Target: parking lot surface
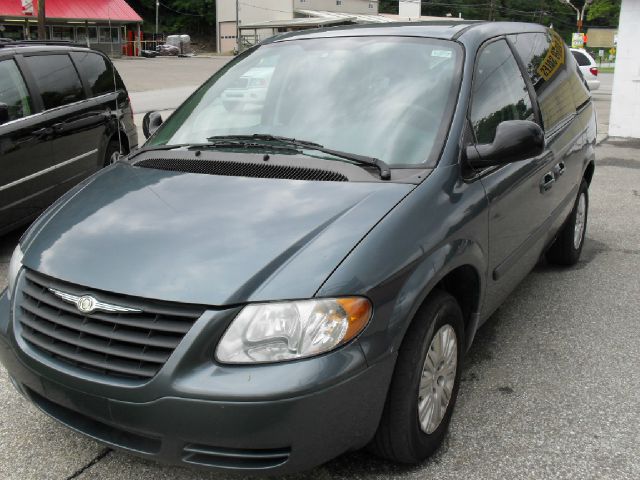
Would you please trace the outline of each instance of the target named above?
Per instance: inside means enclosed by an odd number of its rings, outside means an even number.
[[[590,214],[586,241],[580,264],[567,270],[540,263],[479,332],[465,362],[460,395],[446,442],[433,458],[418,467],[403,467],[384,462],[362,452],[349,453],[309,472],[288,478],[301,479],[424,479],[495,478],[640,479],[640,295],[640,142],[605,141],[599,148],[596,172],[590,191]],[[62,427],[29,404],[12,388],[4,368],[0,372],[0,479],[173,479],[227,479],[229,475],[161,465],[111,450]],[[20,231],[0,238],[0,290],[5,287],[9,257],[19,238]],[[605,89],[596,100],[597,109],[608,108]],[[184,82],[171,88],[190,86]]]

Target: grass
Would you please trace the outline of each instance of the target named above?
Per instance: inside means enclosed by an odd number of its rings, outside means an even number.
[[[600,69],[599,67],[599,72],[602,73],[614,73],[615,67],[601,67]]]

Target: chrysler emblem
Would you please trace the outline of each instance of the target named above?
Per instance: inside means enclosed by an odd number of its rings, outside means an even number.
[[[77,300],[76,305],[77,309],[81,312],[87,314],[94,312],[96,305],[96,299],[89,295],[86,295],[81,297]]]
[[[80,296],[67,293],[50,287],[48,290],[62,300],[68,303],[74,304],[78,311],[86,315],[93,313],[97,310],[110,313],[141,313],[143,310],[117,305],[101,302],[91,295],[84,295]]]

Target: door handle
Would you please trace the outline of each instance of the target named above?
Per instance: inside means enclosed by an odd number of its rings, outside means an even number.
[[[543,193],[550,190],[553,186],[556,180],[556,178],[553,172],[549,172],[544,175],[544,176],[540,184],[540,189],[542,194]]]
[[[554,171],[557,179],[557,177],[559,177],[564,174],[566,170],[566,166],[564,162],[560,162],[554,167]]]

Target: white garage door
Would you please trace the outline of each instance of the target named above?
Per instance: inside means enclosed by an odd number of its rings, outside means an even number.
[[[236,46],[236,22],[219,22],[220,48],[220,53],[227,53],[233,51]]]

